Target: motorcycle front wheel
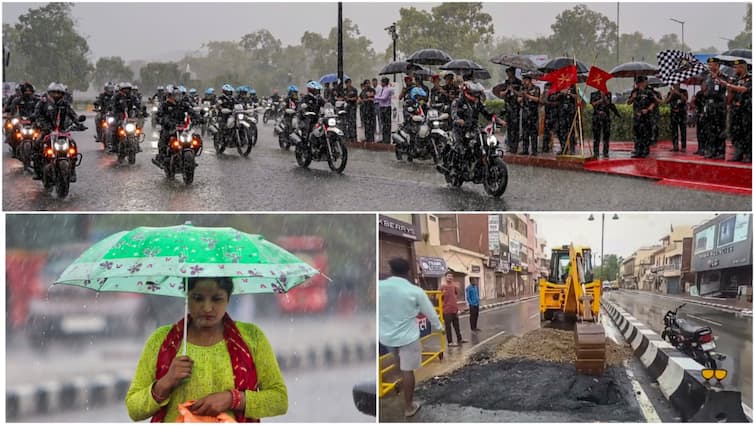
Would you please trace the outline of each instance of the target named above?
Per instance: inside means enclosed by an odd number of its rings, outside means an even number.
[[[182,172],[183,180],[186,185],[193,184],[195,167],[196,167],[193,151],[186,151],[183,155],[183,167]]]
[[[346,147],[340,137],[334,137],[326,142],[330,144],[330,149],[328,153],[328,164],[330,169],[335,172],[341,174],[344,170],[346,166],[348,158],[348,152]]]
[[[249,142],[251,146],[256,146],[258,139],[258,131],[256,125],[251,126],[247,131],[247,135]]]
[[[269,109],[265,111],[263,115],[263,123],[266,124],[267,124],[271,116],[271,109],[270,111]]]
[[[175,178],[176,157],[175,156],[171,156],[165,164],[164,169],[165,174],[167,178],[171,180]]]
[[[290,148],[290,143],[288,137],[282,133],[278,135],[279,147],[284,150],[288,151]]]
[[[486,192],[490,195],[496,197],[502,196],[506,189],[508,181],[508,172],[505,163],[500,158],[496,157],[488,165],[483,183]]]
[[[132,140],[131,139],[128,154],[128,162],[130,165],[134,165],[136,161],[136,153],[138,149],[138,144],[136,141]]]
[[[58,173],[58,179],[56,183],[56,191],[59,198],[65,198],[69,193],[70,186],[71,168],[71,164],[68,160],[64,160],[57,163]]]
[[[239,131],[237,134],[237,150],[240,155],[247,158],[251,151],[253,146],[248,137],[247,131]]]
[[[215,150],[218,155],[222,154],[225,150],[226,146],[224,141],[222,141],[222,137],[225,137],[218,132],[214,134],[213,139],[213,143]]]

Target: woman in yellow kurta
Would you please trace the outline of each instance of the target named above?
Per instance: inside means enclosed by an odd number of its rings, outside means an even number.
[[[183,341],[183,319],[176,324],[158,328],[147,341],[125,400],[129,415],[136,422],[152,417],[153,422],[176,422],[179,404],[195,400],[190,409],[193,414],[201,416],[216,416],[224,412],[235,418],[238,422],[285,414],[288,407],[287,389],[271,346],[262,331],[255,325],[231,320],[226,311],[234,283],[229,278],[197,278],[188,280],[188,298],[189,320],[187,338],[187,356],[176,355]]]

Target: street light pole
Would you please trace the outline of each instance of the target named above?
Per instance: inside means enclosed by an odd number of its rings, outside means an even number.
[[[340,89],[343,84],[343,25],[342,6],[342,2],[338,2],[338,28],[337,63],[337,69],[338,83]]]
[[[684,29],[685,21],[680,20],[673,18],[668,18],[672,21],[681,24],[681,43],[682,45],[681,50],[685,50],[684,33]]]
[[[617,2],[616,15],[617,30],[616,43],[616,65],[618,66],[620,62],[620,57],[619,53],[620,47],[620,24],[619,26],[620,20],[620,16],[619,12],[620,4],[621,3]]]
[[[393,61],[395,62],[397,59],[397,42],[398,38],[396,24],[395,21],[392,25],[384,29],[391,35],[393,51]],[[393,78],[395,84],[396,81],[396,74],[393,74]]]
[[[599,278],[602,282],[605,267],[604,258],[604,243],[605,217],[605,213],[601,213],[601,248],[600,252],[601,266]],[[596,218],[591,214],[588,218],[588,221],[592,221]],[[617,214],[613,214],[612,220],[618,220],[619,218]]]

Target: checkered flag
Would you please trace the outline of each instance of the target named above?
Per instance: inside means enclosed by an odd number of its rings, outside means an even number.
[[[707,72],[707,67],[693,56],[690,52],[686,52],[678,50],[665,50],[657,53],[657,59],[659,66],[658,76],[665,84],[672,84],[681,83],[699,75]]]

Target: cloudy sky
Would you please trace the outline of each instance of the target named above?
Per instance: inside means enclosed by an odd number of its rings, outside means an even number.
[[[78,2],[73,10],[80,32],[87,36],[94,61],[99,57],[117,55],[129,60],[142,58],[152,60],[164,58],[179,59],[182,53],[198,49],[203,42],[211,40],[238,40],[244,34],[267,28],[285,44],[298,44],[302,34],[307,30],[324,34],[337,23],[336,3],[175,3],[154,3]],[[745,28],[742,19],[746,9],[745,3],[650,3],[620,3],[620,32],[625,33],[640,32],[657,40],[664,34],[681,31],[681,25],[670,21],[670,17],[685,21],[685,42],[695,49],[714,46],[722,51],[726,49],[726,38],[733,38]],[[484,3],[484,10],[492,16],[497,36],[530,38],[551,33],[550,26],[558,14],[577,4],[564,2],[554,3]],[[412,5],[428,10],[439,3],[393,2],[344,2],[343,15],[354,21],[364,35],[373,41],[376,50],[384,52],[391,40],[384,29],[399,18],[399,8]],[[3,23],[15,23],[19,15],[43,3],[2,3]],[[588,7],[616,20],[617,3],[586,3]]]
[[[698,225],[714,217],[714,213],[635,213],[617,212],[618,220],[612,220],[614,213],[605,213],[605,239],[604,244],[605,254],[616,254],[625,258],[639,247],[660,244],[660,239],[669,233],[671,225]],[[588,245],[599,255],[601,239],[601,214],[593,213],[595,220],[589,221],[589,213],[566,214],[562,213],[540,213],[531,215],[537,223],[539,237],[546,239],[548,247],[574,242],[575,244]]]

